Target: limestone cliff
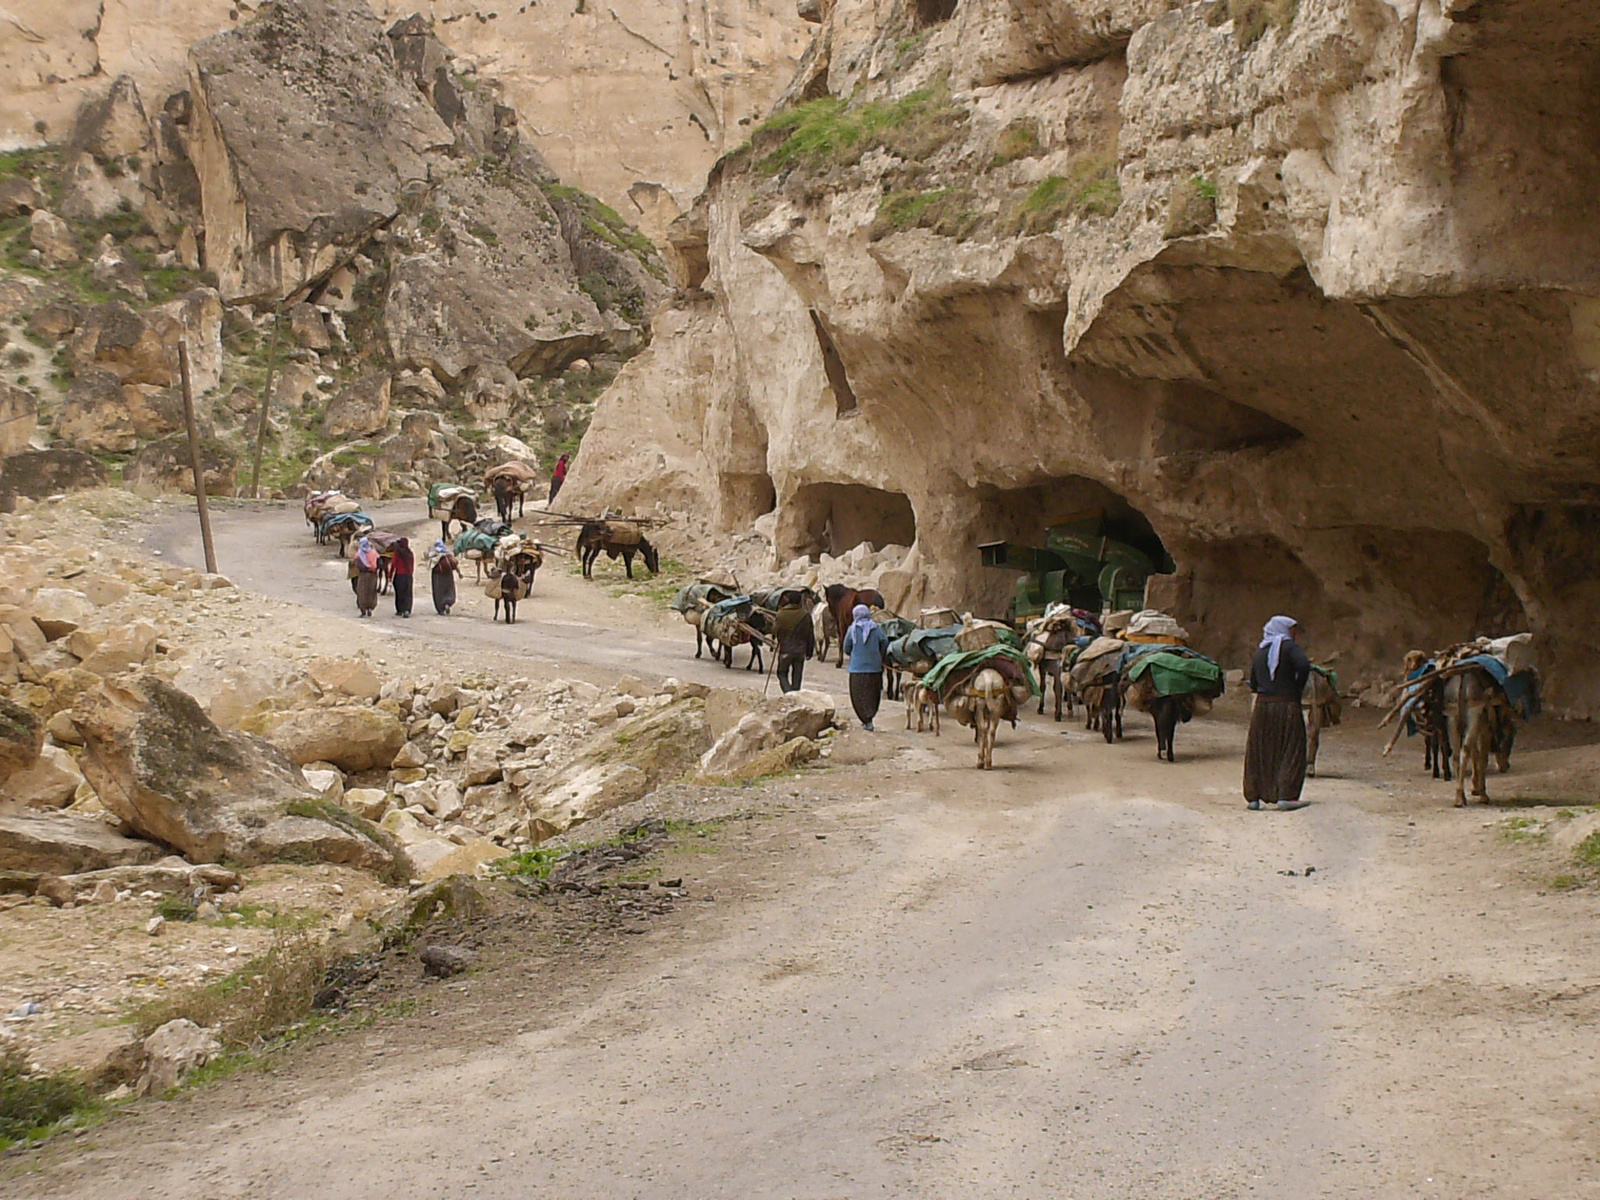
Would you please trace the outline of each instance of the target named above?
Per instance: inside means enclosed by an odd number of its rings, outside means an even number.
[[[792,73],[806,30],[791,0],[626,0],[501,4],[472,0],[372,0],[371,9],[387,25],[419,13],[452,45],[456,71],[504,80],[508,102],[531,117],[530,142],[562,177],[637,218],[648,218],[651,192],[630,208],[629,189],[639,182],[658,185],[684,202],[697,192],[714,157],[746,138],[746,126],[766,110]],[[248,0],[65,0],[49,4],[8,1],[0,6],[0,147],[33,146],[64,139],[82,102],[102,94],[111,81],[126,74],[146,96],[163,97],[187,86],[189,49],[198,39],[246,24],[264,5]]]
[[[916,550],[897,599],[1001,608],[1013,576],[979,566],[977,544],[1007,538],[1037,542],[1045,526],[1088,509],[1147,519],[1179,567],[1158,591],[1213,651],[1237,660],[1272,611],[1293,611],[1347,668],[1392,663],[1404,649],[1531,626],[1557,709],[1600,712],[1600,638],[1590,621],[1600,570],[1600,241],[1589,218],[1600,183],[1591,79],[1600,61],[1600,9],[1532,0],[821,0],[818,31],[778,114],[713,172],[704,202],[672,229],[679,299],[603,401],[569,487],[573,502],[694,507],[730,531],[776,511],[776,557],[915,537]]]

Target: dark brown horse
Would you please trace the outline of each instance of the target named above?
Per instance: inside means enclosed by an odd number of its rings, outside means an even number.
[[[628,579],[632,580],[632,565],[635,554],[640,556],[645,567],[655,576],[660,571],[659,554],[646,538],[639,536],[633,541],[619,541],[611,523],[591,521],[583,523],[576,544],[576,551],[580,558],[583,578],[592,578],[592,567],[602,552],[614,561],[619,557],[623,559]]]
[[[824,597],[840,635],[838,658],[835,666],[842,667],[844,663],[843,637],[850,627],[854,607],[858,604],[864,604],[870,609],[882,609],[887,607],[882,593],[874,589],[852,589],[840,584],[833,584],[824,589]]]

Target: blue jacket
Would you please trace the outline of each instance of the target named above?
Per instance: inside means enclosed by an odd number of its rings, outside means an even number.
[[[858,646],[853,640],[853,626],[844,633],[843,649],[849,656],[848,673],[877,673],[883,669],[883,657],[889,641],[880,627],[874,625],[870,634]]]

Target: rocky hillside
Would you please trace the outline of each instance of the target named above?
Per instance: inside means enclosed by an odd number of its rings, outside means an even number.
[[[8,462],[5,490],[41,493],[43,476],[89,482],[109,474],[151,489],[184,484],[176,343],[187,341],[205,430],[210,490],[233,492],[255,429],[269,366],[275,366],[264,480],[269,489],[338,485],[366,498],[413,491],[506,457],[545,458],[576,443],[595,393],[648,338],[649,312],[664,290],[665,271],[651,243],[600,200],[562,182],[527,141],[498,80],[457,70],[452,53],[420,16],[385,26],[358,0],[284,0],[236,28],[190,46],[188,87],[149,97],[126,75],[84,106],[64,143],[0,157],[0,325],[5,448],[46,447]]]
[[[1598,243],[1586,219],[1600,169],[1589,127],[1600,13],[1540,0],[1431,4],[1361,0],[821,0],[815,37],[777,114],[714,170],[706,196],[670,233],[679,289],[649,348],[604,397],[574,479],[574,500],[701,510],[725,531],[764,521],[779,559],[872,541],[916,544],[893,601],[1002,606],[1015,575],[980,567],[976,545],[1005,538],[1040,544],[1045,526],[1087,512],[1147,520],[1179,567],[1155,589],[1215,653],[1239,657],[1271,611],[1292,610],[1345,668],[1392,662],[1406,648],[1532,627],[1556,707],[1581,715],[1600,710],[1600,641],[1587,618],[1596,569]]]
[[[713,158],[744,139],[787,81],[806,40],[794,0],[696,0],[668,5],[655,0],[500,4],[471,0],[372,0],[371,11],[388,25],[420,13],[455,50],[454,70],[503,79],[510,104],[539,118],[529,140],[562,176],[632,215],[647,227],[663,199],[669,214],[699,190]],[[64,0],[55,4],[9,4],[0,19],[0,147],[35,146],[67,137],[81,103],[101,97],[111,80],[128,75],[146,97],[164,97],[187,86],[189,48],[203,37],[239,27],[268,6],[251,0],[186,0],[177,4],[146,0]],[[628,97],[628,119],[617,119],[618,96]],[[628,207],[633,186],[640,185],[636,206]]]

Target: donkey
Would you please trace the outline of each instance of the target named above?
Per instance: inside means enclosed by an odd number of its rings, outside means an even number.
[[[491,582],[489,593],[494,600],[494,610],[491,621],[499,619],[503,605],[507,625],[516,623],[516,611],[519,601],[526,598],[532,592],[532,578],[519,575],[510,570],[505,570]]]
[[[522,480],[513,475],[496,475],[491,484],[499,519],[509,523],[512,519],[512,508],[514,502],[517,509],[516,517],[522,517],[526,491]]]
[[[1307,700],[1307,777],[1315,778],[1316,774],[1316,763],[1320,742],[1320,735],[1323,727],[1339,724],[1342,716],[1340,700],[1331,683],[1320,671],[1313,670],[1308,681]]]
[[[1175,733],[1177,725],[1191,720],[1195,712],[1195,694],[1157,696],[1149,702],[1149,711],[1154,721],[1157,743],[1158,761],[1175,762]],[[1118,719],[1120,734],[1120,715]]]
[[[1473,775],[1472,795],[1487,803],[1486,775],[1489,756],[1504,747],[1503,768],[1509,768],[1509,746],[1505,741],[1504,728],[1512,722],[1511,708],[1503,690],[1487,671],[1477,667],[1442,680],[1442,707],[1445,717],[1455,736],[1456,807],[1467,806],[1466,775],[1469,764]]]
[[[590,521],[583,524],[578,535],[576,551],[580,558],[583,578],[592,578],[592,567],[603,551],[613,562],[620,556],[624,562],[627,578],[633,580],[632,565],[635,554],[642,558],[643,564],[653,576],[660,573],[659,553],[646,538],[641,537],[636,543],[622,544],[612,541],[607,522]]]
[[[931,727],[934,736],[940,736],[940,708],[938,694],[914,677],[903,686],[903,693],[907,716],[907,731],[912,730],[914,721],[916,732],[920,733]]]
[[[1063,626],[1047,632],[1041,628],[1030,628],[1024,654],[1039,674],[1041,687],[1037,713],[1043,716],[1045,708],[1045,679],[1050,679],[1054,700],[1054,719],[1058,722],[1062,720],[1064,707],[1068,719],[1072,716],[1072,699],[1066,683],[1064,663],[1067,647],[1071,645],[1073,634],[1070,628]]]
[[[449,508],[445,510],[447,515],[441,519],[442,532],[441,537],[448,543],[451,539],[450,529],[453,520],[461,522],[464,529],[473,526],[478,519],[478,514],[475,501],[470,495],[463,494],[451,499]]]
[[[995,740],[1000,722],[1007,719],[1015,721],[1017,704],[1008,682],[999,671],[986,667],[975,673],[962,690],[969,704],[979,756],[978,767],[982,770],[992,769]]]
[[[814,657],[818,661],[825,661],[833,642],[840,637],[836,621],[827,600],[821,600],[813,607],[811,615],[813,626],[815,649]]]

